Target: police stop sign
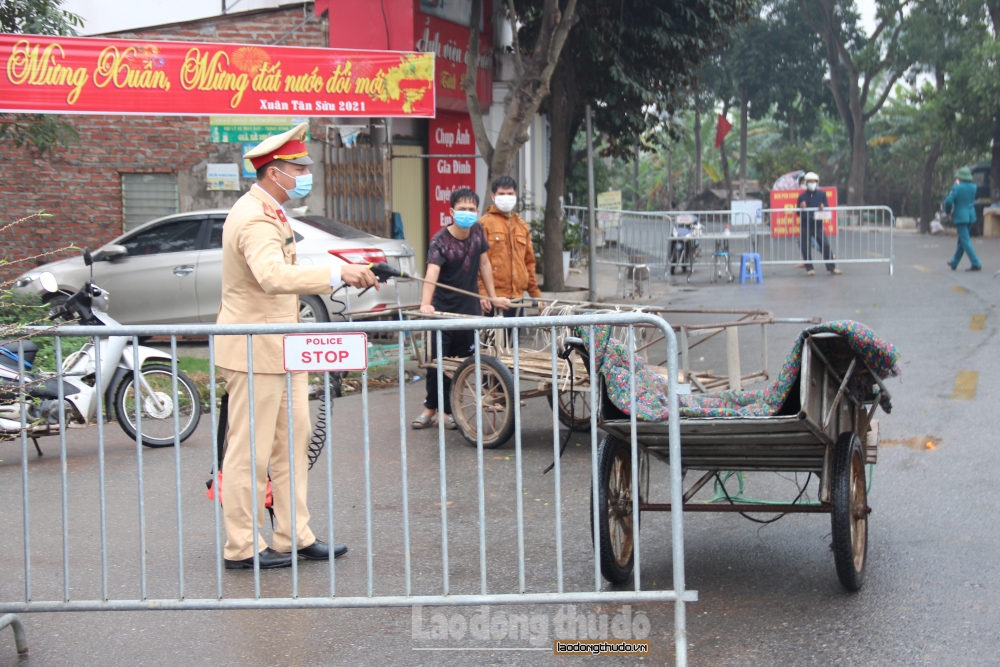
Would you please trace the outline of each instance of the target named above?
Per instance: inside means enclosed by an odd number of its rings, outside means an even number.
[[[284,362],[285,371],[296,372],[306,371],[311,372],[356,371],[366,370],[368,365],[367,350],[367,337],[365,333],[338,333],[334,334],[288,334],[283,336]]]

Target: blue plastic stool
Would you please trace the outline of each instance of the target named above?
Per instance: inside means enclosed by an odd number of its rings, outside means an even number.
[[[740,283],[743,284],[749,279],[756,279],[759,284],[763,283],[763,279],[760,256],[758,253],[745,253],[741,255],[740,272]]]

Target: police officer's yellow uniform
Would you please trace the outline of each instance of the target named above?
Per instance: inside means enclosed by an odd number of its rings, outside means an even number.
[[[328,294],[333,284],[339,283],[339,273],[328,266],[296,266],[295,237],[278,201],[256,184],[232,207],[223,227],[222,294],[218,324],[266,324],[298,322],[298,294]],[[272,548],[279,552],[290,552],[292,543],[286,386],[281,335],[253,335],[253,368],[258,526],[264,526],[265,490],[269,470],[273,486],[273,506],[276,522]],[[227,537],[225,560],[240,561],[253,557],[253,544],[247,343],[245,336],[216,336],[216,361],[229,393],[228,449],[224,458],[222,500]],[[309,547],[316,539],[308,525],[310,516],[307,505],[308,472],[307,449],[311,428],[308,406],[307,373],[292,374],[292,417],[294,438],[296,525],[297,548]],[[302,140],[307,123],[288,132],[268,139],[246,155],[260,165],[277,159],[300,164],[310,163]],[[268,546],[261,536],[258,546],[262,552]]]

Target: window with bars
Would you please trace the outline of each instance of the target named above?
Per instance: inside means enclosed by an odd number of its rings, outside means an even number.
[[[179,200],[176,174],[153,173],[137,174],[123,173],[122,178],[122,191],[124,231],[128,231],[142,224],[154,219],[179,212]]]

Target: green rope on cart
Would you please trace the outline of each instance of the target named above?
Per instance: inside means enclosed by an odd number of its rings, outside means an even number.
[[[713,483],[713,496],[708,503],[714,503],[722,501],[738,500],[746,503],[766,505],[775,504],[787,504],[787,501],[777,501],[743,497],[745,487],[743,471],[724,471],[721,475],[721,485],[719,476]],[[721,486],[730,479],[735,474],[738,484],[738,492],[727,497]],[[869,464],[866,494],[870,494],[873,481],[874,464]],[[804,501],[796,504],[805,505],[820,505],[820,501]]]

